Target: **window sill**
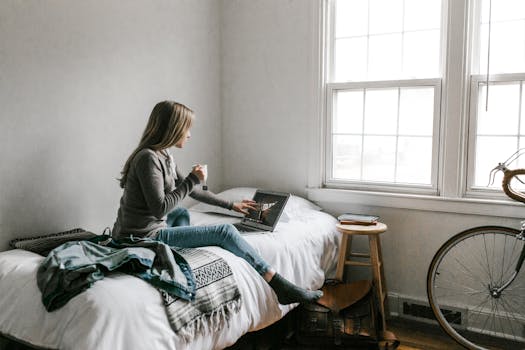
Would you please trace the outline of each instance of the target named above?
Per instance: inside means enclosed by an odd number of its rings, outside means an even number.
[[[386,193],[336,189],[318,188],[307,188],[307,198],[312,201],[319,202],[358,204],[368,206],[372,206],[418,210],[441,212],[513,218],[525,218],[524,205],[520,203],[509,200],[501,200],[466,198],[447,198],[435,196]]]

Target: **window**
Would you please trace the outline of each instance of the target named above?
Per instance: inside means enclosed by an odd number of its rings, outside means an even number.
[[[441,0],[331,0],[330,60],[327,86],[328,100],[328,113],[326,171],[325,182],[333,186],[362,187],[395,191],[437,192],[437,178],[439,119],[441,95]]]
[[[525,148],[525,0],[326,0],[325,76],[324,80],[326,128],[323,183],[326,187],[375,191],[437,195],[448,197],[494,197],[500,190],[501,176],[488,188],[490,170],[520,148]],[[525,166],[525,156],[520,163],[513,163],[513,167]]]
[[[525,147],[525,99],[524,95],[525,67],[525,0],[501,0],[495,1],[483,0],[473,8],[474,16],[473,34],[470,94],[470,129],[474,131],[470,136],[469,153],[469,188],[473,193],[486,190],[489,180],[489,172],[499,162],[503,161],[518,149]],[[502,174],[499,173],[491,188],[500,189]],[[525,159],[521,158],[511,167],[525,167]],[[487,68],[489,74],[488,99],[487,95]],[[489,50],[489,26],[490,28],[490,53]]]

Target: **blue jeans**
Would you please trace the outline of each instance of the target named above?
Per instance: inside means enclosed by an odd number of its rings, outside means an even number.
[[[189,226],[189,212],[183,208],[176,208],[169,213],[166,220],[169,227],[160,230],[155,239],[163,242],[171,246],[187,248],[193,248],[207,246],[218,246],[245,260],[261,275],[265,274],[270,268],[269,264],[263,260],[251,245],[244,239],[233,225],[229,224],[223,224],[211,226]]]
[[[168,227],[187,226],[191,225],[190,224],[190,215],[188,210],[184,208],[180,207],[177,207],[168,214],[166,220]]]

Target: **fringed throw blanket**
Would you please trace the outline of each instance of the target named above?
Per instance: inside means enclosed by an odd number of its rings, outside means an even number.
[[[191,303],[161,290],[170,323],[174,331],[180,336],[187,340],[191,339],[198,333],[202,332],[206,333],[217,331],[227,324],[231,315],[239,310],[241,304],[240,293],[230,267],[225,260],[213,253],[202,249],[196,249],[176,248],[177,252],[184,257],[189,264],[195,276],[196,288],[195,300]]]

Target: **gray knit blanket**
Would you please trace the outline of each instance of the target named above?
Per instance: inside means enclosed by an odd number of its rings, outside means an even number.
[[[241,305],[240,293],[230,267],[225,260],[213,253],[202,249],[195,249],[177,248],[177,252],[183,256],[189,264],[195,276],[196,288],[195,300],[192,302],[184,300],[159,289],[164,300],[168,318],[173,329],[177,334],[186,340],[191,340],[196,334],[216,332],[227,324],[232,314],[238,312]]]

